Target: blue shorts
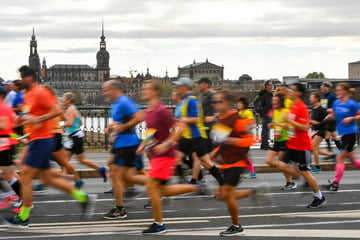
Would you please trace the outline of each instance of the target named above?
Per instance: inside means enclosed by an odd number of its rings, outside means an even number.
[[[128,168],[136,167],[139,169],[140,166],[141,168],[141,165],[139,165],[139,160],[137,157],[136,153],[135,153],[138,147],[138,145],[135,145],[135,146],[120,148],[115,148],[111,151],[114,155],[114,160],[112,164],[114,164],[120,167],[130,167]]]
[[[25,165],[26,165],[33,168],[42,169],[50,169],[50,161],[53,157],[52,154],[53,150],[55,147],[55,139],[53,138],[49,138],[45,139],[38,139],[30,142],[29,145],[29,150],[25,160]]]

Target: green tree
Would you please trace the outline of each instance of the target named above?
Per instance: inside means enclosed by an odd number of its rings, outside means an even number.
[[[324,73],[320,72],[311,72],[307,74],[305,78],[308,79],[321,79],[325,78],[325,77]]]

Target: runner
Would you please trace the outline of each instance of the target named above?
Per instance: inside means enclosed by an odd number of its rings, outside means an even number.
[[[136,151],[140,142],[140,141],[135,131],[135,126],[144,120],[143,115],[132,100],[124,94],[122,85],[119,81],[113,80],[109,80],[103,84],[103,94],[111,104],[111,116],[113,120],[112,131],[115,131],[115,139],[113,144],[113,148],[109,157],[110,163],[110,176],[112,180],[113,188],[113,194],[115,198],[115,206],[107,213],[102,215],[103,218],[111,220],[118,219],[123,219],[127,217],[127,212],[124,206],[124,183],[131,183],[144,184],[146,180],[146,175],[141,175],[136,173]]]
[[[23,205],[19,214],[15,214],[13,217],[4,219],[4,224],[9,227],[16,228],[28,228],[33,195],[32,190],[32,179],[42,173],[46,184],[56,187],[68,193],[75,199],[79,201],[84,208],[84,218],[90,218],[95,208],[95,201],[98,195],[92,194],[87,194],[80,190],[76,189],[65,180],[54,175],[50,165],[51,153],[54,146],[54,142],[52,130],[53,122],[51,119],[61,114],[61,110],[57,104],[57,100],[48,90],[37,84],[35,71],[27,66],[22,66],[20,70],[23,86],[27,91],[24,97],[25,103],[30,109],[27,115],[19,118],[17,122],[20,124],[26,124],[29,134],[29,150],[24,163],[21,168],[21,177],[22,189],[21,193]]]
[[[240,118],[245,119],[249,119],[250,121],[251,129],[252,129],[255,123],[255,118],[253,113],[248,108],[249,103],[246,97],[239,97],[237,100],[237,107],[239,114]],[[249,173],[244,176],[244,178],[251,179],[255,179],[257,178],[257,174],[256,176],[254,165],[250,157],[247,159],[248,163],[248,167]]]
[[[336,125],[338,132],[341,137],[341,144],[342,144],[340,153],[336,156],[335,177],[328,187],[330,191],[337,191],[341,180],[345,171],[345,166],[344,162],[348,157],[356,167],[360,169],[360,160],[356,160],[356,158],[354,150],[354,146],[356,142],[356,136],[358,132],[357,120],[360,120],[360,111],[359,104],[353,100],[350,99],[351,95],[356,91],[347,83],[339,83],[336,87],[336,95],[338,99],[334,102],[332,111],[330,111],[329,117],[336,119]]]
[[[275,156],[280,162],[283,157],[286,150],[286,143],[288,139],[287,130],[287,124],[285,120],[285,116],[289,113],[289,109],[285,108],[285,96],[277,92],[272,99],[272,105],[274,110],[272,114],[272,121],[269,127],[274,129],[274,144],[268,152],[266,163],[271,166],[276,166]],[[286,184],[280,189],[285,190],[293,190],[297,188],[297,186],[290,175],[286,173],[283,173],[286,180]]]
[[[241,174],[244,172],[248,165],[247,160],[248,149],[254,142],[253,136],[249,133],[252,119],[241,119],[237,111],[231,111],[233,104],[233,98],[228,91],[222,91],[214,95],[214,100],[215,108],[219,115],[219,119],[218,123],[214,125],[211,134],[215,142],[220,145],[219,151],[211,153],[214,158],[218,153],[220,157],[219,163],[223,173],[224,184],[219,187],[219,198],[226,203],[231,218],[232,224],[227,230],[220,232],[220,236],[234,236],[244,234],[244,230],[240,223],[238,214],[239,208],[236,200],[248,197],[257,193],[257,190],[252,189],[242,190],[236,190]]]
[[[207,136],[205,131],[203,119],[204,119],[202,107],[201,105],[192,92],[193,84],[192,80],[188,78],[180,78],[174,82],[176,86],[177,91],[181,94],[183,100],[181,107],[181,116],[180,121],[187,125],[182,134],[182,138],[179,143],[179,150],[181,153],[180,160],[186,155],[190,155],[195,152],[198,158],[199,158],[201,163],[218,182],[221,187],[225,183],[219,170],[211,161],[208,152],[207,144],[206,140]],[[195,161],[196,158],[192,159]]]
[[[161,200],[162,196],[172,196],[191,192],[200,191],[200,185],[183,184],[173,185],[167,185],[169,179],[173,176],[174,168],[176,164],[175,149],[176,141],[181,137],[182,129],[182,124],[175,121],[170,112],[164,105],[160,104],[161,86],[160,82],[153,80],[148,80],[143,84],[141,96],[142,100],[147,102],[148,106],[145,112],[145,120],[148,131],[152,131],[152,136],[143,141],[137,151],[138,156],[144,154],[146,149],[149,158],[150,166],[146,183],[146,187],[152,208],[154,219],[154,223],[147,229],[142,232],[145,234],[154,234],[166,232],[166,227],[163,222],[162,211],[162,205]]]
[[[17,175],[15,171],[13,159],[16,151],[16,146],[17,142],[14,138],[14,134],[15,120],[16,115],[12,108],[7,104],[4,101],[6,94],[6,90],[2,87],[0,87],[0,160],[1,178],[8,182],[10,186],[17,195],[21,198],[21,185]],[[4,200],[4,204],[1,208],[9,206],[14,197],[10,196]]]
[[[311,118],[310,123],[312,127],[312,151],[314,159],[315,165],[311,170],[312,173],[318,173],[322,171],[320,167],[319,153],[320,154],[325,155],[329,157],[334,156],[332,153],[318,148],[322,140],[325,138],[326,134],[326,123],[324,120],[328,114],[328,112],[321,106],[320,99],[321,95],[317,92],[313,92],[310,96],[309,100],[312,105]]]
[[[286,145],[287,149],[285,154],[282,160],[275,163],[280,170],[295,177],[299,177],[299,169],[301,174],[304,178],[314,193],[314,200],[306,207],[311,208],[318,208],[327,202],[324,197],[319,188],[316,180],[310,171],[311,157],[311,141],[308,134],[309,126],[309,115],[307,107],[301,99],[305,95],[306,89],[304,85],[300,83],[294,83],[288,87],[290,97],[293,101],[289,114],[285,116],[285,121],[289,124],[288,129],[288,134],[289,138]],[[298,165],[298,169],[290,166],[288,164],[293,162]]]
[[[105,167],[101,167],[92,161],[87,159],[86,159],[83,147],[84,141],[84,132],[80,129],[81,123],[81,116],[79,112],[74,104],[75,96],[72,92],[68,92],[63,95],[62,102],[63,105],[66,109],[64,114],[65,122],[62,127],[65,127],[65,135],[66,139],[64,142],[64,147],[67,151],[65,155],[66,160],[70,161],[72,155],[75,154],[77,159],[80,163],[85,165],[98,171],[99,174],[103,177],[103,181],[106,182],[107,180],[106,169]],[[82,186],[82,182],[79,182],[78,187]]]

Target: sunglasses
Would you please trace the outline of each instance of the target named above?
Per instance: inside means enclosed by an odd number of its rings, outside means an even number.
[[[223,100],[214,101],[216,100],[212,101],[212,104],[217,104],[226,102]]]

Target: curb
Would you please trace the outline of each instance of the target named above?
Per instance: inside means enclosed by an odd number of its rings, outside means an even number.
[[[101,176],[96,170],[90,169],[78,169],[77,171],[81,179],[82,178],[100,178]],[[255,170],[256,168],[256,173],[273,173],[280,172],[277,168],[268,166],[267,164],[254,164]],[[320,168],[321,166],[322,171],[334,171],[334,164],[332,163],[320,163]],[[354,165],[350,163],[346,163],[346,170],[355,170],[357,169]]]

